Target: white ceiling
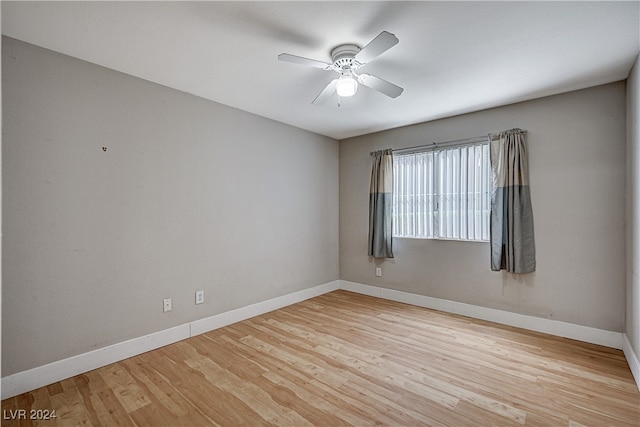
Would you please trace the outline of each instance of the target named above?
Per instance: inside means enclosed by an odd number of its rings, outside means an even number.
[[[416,123],[625,79],[640,48],[640,13],[638,1],[622,2],[370,2],[366,1],[284,2],[153,2],[2,2],[2,34],[249,112],[338,139]],[[338,44],[353,43],[363,47],[384,29],[396,35],[401,42],[360,69],[404,87],[404,93],[394,100],[364,87],[338,107],[336,98],[321,106],[310,103],[337,73],[278,61],[277,55],[284,52],[330,63],[330,50]]]

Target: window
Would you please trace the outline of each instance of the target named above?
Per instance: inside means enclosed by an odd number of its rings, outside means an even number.
[[[433,239],[489,241],[490,194],[491,186],[489,151],[489,143],[478,144],[436,149],[424,152],[394,155],[393,222],[393,236]]]

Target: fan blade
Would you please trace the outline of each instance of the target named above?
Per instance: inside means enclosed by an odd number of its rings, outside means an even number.
[[[363,84],[363,85],[378,91],[392,98],[396,98],[402,93],[404,89],[398,86],[380,78],[367,74],[362,74],[358,76],[359,83]]]
[[[284,53],[277,56],[279,60],[313,67],[327,70],[331,69],[332,65],[330,64],[315,60],[293,55]]]
[[[355,55],[355,60],[361,64],[365,64],[383,53],[398,43],[399,41],[395,35],[386,31],[382,31],[381,33]]]
[[[318,105],[322,104],[328,100],[335,91],[336,86],[338,79],[333,79],[335,80],[332,80],[312,102],[312,104]]]

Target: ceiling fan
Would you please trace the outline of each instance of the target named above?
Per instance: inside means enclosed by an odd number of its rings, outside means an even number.
[[[356,92],[359,84],[366,86],[392,98],[396,98],[403,92],[403,88],[378,77],[364,73],[358,73],[357,70],[395,45],[400,41],[394,34],[383,31],[363,48],[352,44],[344,44],[336,47],[331,51],[332,63],[328,63],[285,53],[278,55],[279,60],[337,72],[341,76],[331,81],[312,102],[312,104],[322,104],[336,92],[339,97],[346,97],[353,96]]]

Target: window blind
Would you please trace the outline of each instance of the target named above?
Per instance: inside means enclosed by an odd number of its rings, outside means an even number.
[[[489,241],[489,222],[491,182],[488,143],[436,149],[424,152],[394,155],[393,228],[393,235],[397,237],[412,237],[417,238]]]

